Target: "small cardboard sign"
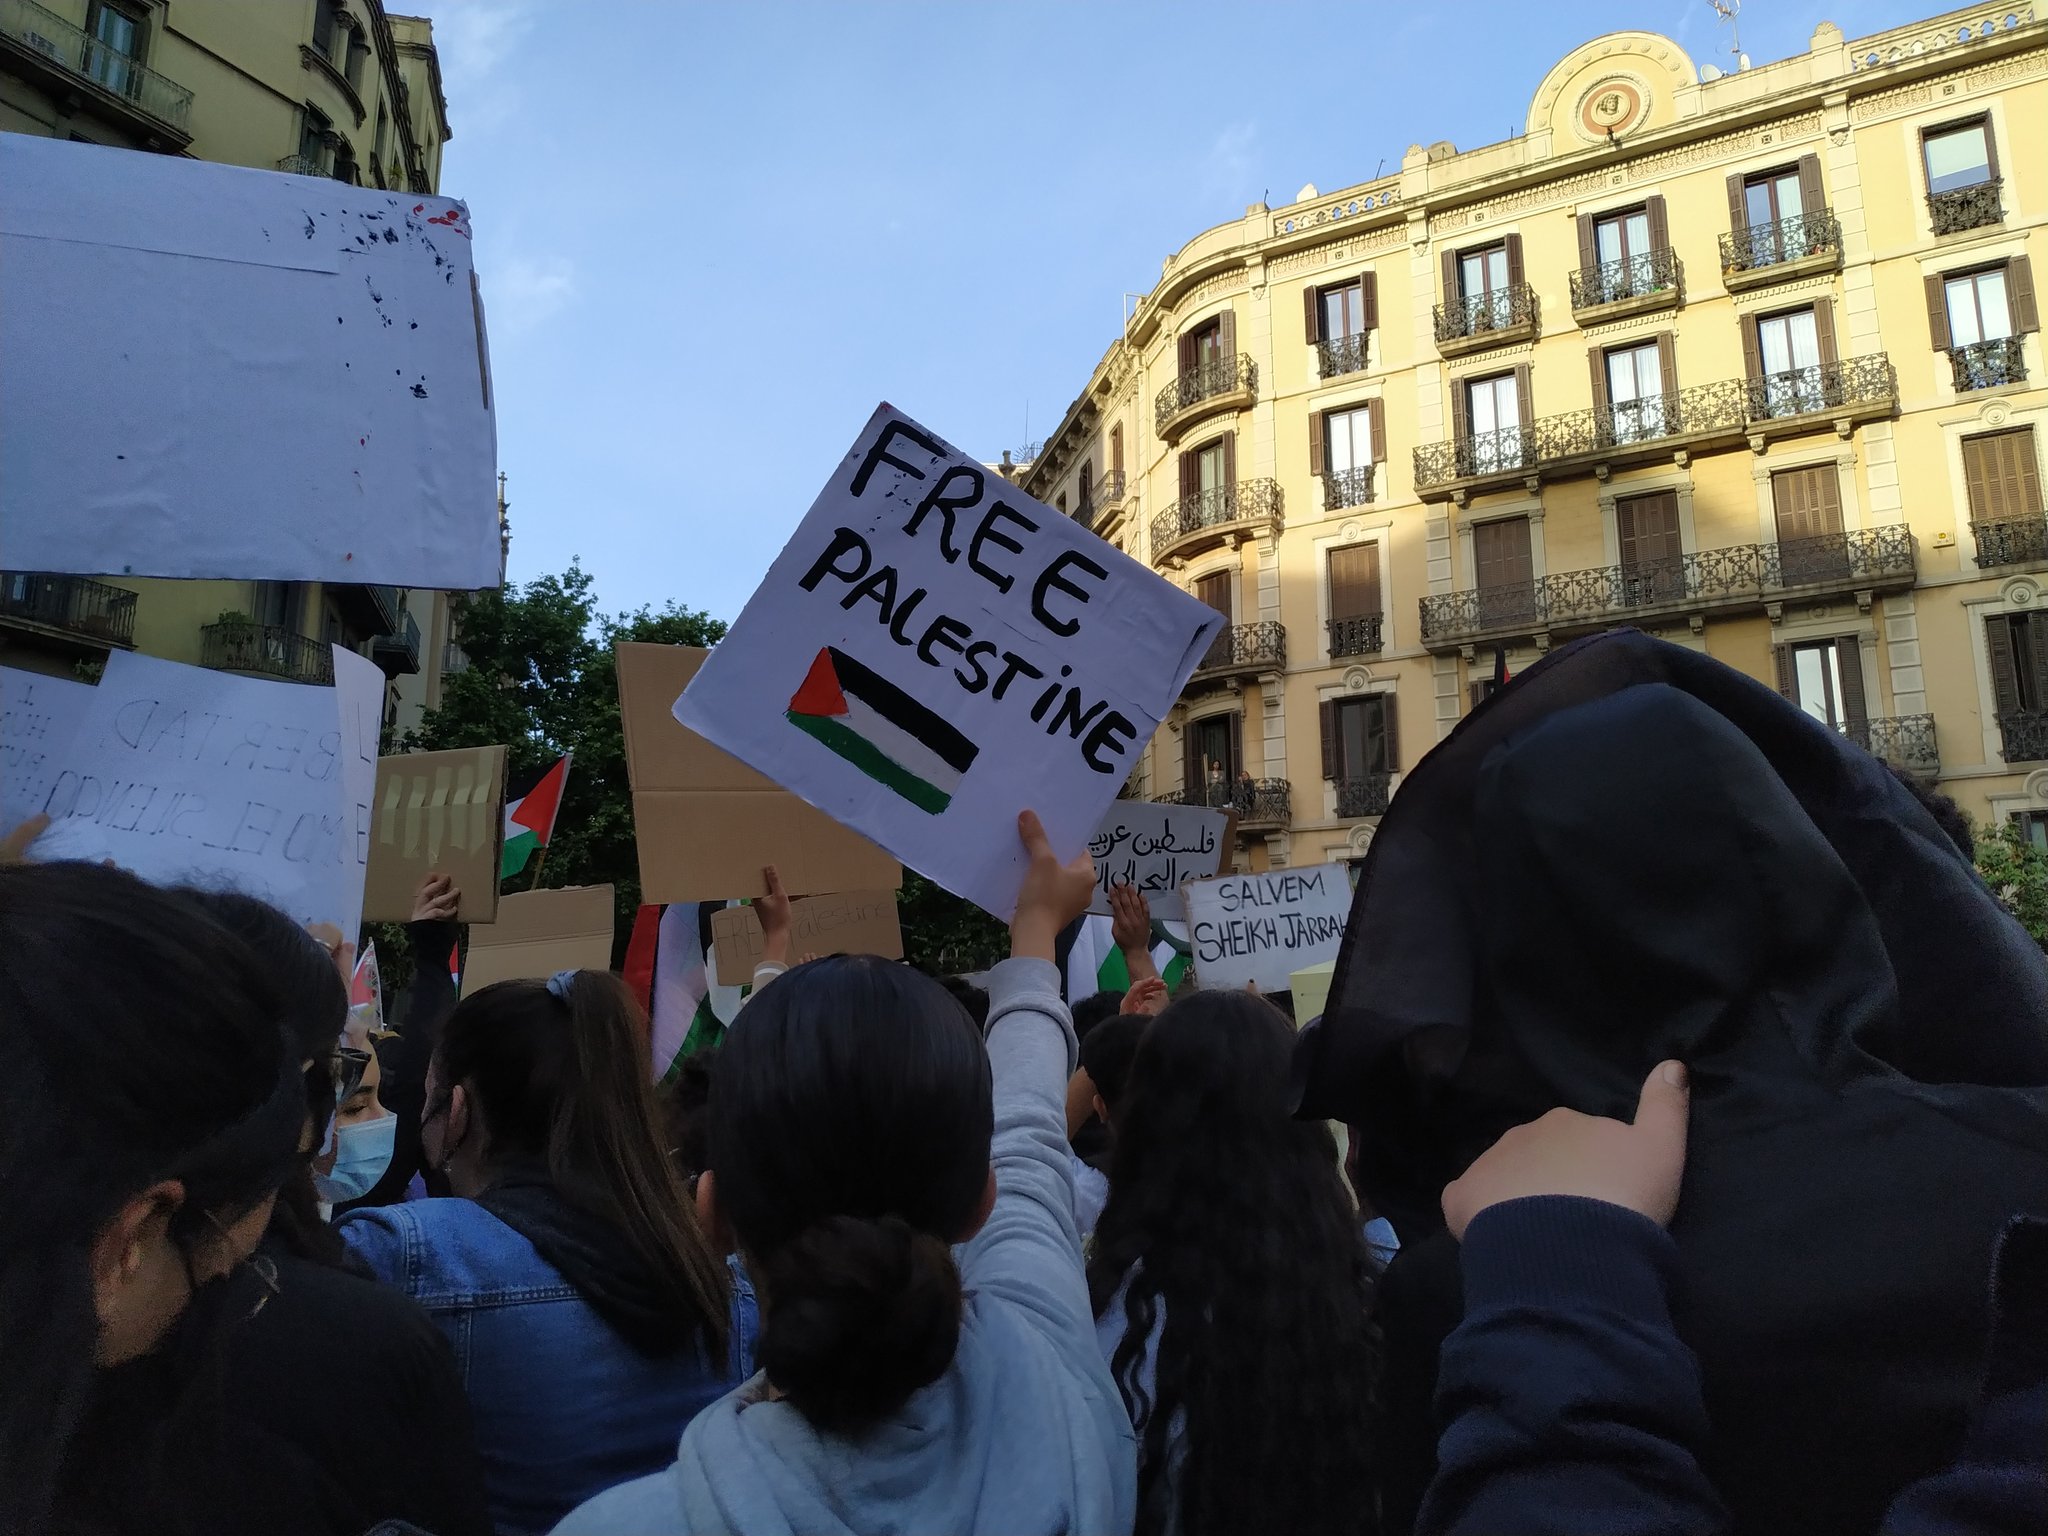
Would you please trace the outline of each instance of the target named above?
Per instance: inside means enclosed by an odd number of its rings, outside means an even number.
[[[572,887],[507,894],[500,899],[495,923],[472,927],[461,982],[464,997],[500,980],[546,978],[563,969],[608,969],[611,962],[614,915],[614,887],[608,885]]]
[[[1117,800],[1105,815],[1089,845],[1097,876],[1097,893],[1088,910],[1097,914],[1110,914],[1109,891],[1113,884],[1129,884],[1145,896],[1154,919],[1178,919],[1185,911],[1181,890],[1186,884],[1218,875],[1227,859],[1232,836],[1230,812],[1133,800]]]
[[[420,880],[433,871],[451,876],[461,894],[457,920],[484,925],[496,921],[502,837],[506,750],[502,745],[385,756],[377,759],[364,912],[367,921],[403,922],[410,918]]]
[[[1192,957],[1201,987],[1234,990],[1255,983],[1263,992],[1289,989],[1293,972],[1337,957],[1354,892],[1345,868],[1328,864],[1221,877],[1185,886]]]
[[[643,898],[648,904],[729,899],[759,892],[763,865],[774,864],[786,890],[807,895],[898,888],[902,869],[892,857],[677,722],[671,708],[710,654],[701,648],[622,642],[615,654]]]
[[[793,901],[791,961],[804,954],[871,954],[899,960],[904,954],[895,893],[887,890],[854,891]],[[723,986],[747,985],[762,957],[763,933],[755,908],[750,905],[716,911],[711,919],[717,981]]]

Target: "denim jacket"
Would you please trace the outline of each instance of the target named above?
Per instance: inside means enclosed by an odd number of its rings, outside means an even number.
[[[462,1199],[431,1199],[352,1212],[337,1228],[351,1250],[381,1278],[417,1301],[450,1340],[471,1403],[491,1515],[501,1536],[549,1531],[574,1506],[613,1485],[662,1469],[673,1460],[683,1428],[699,1411],[751,1375],[759,1324],[756,1298],[742,1270],[732,1262],[732,1368],[719,1368],[697,1350],[651,1359],[629,1345],[527,1239],[476,1203]]]

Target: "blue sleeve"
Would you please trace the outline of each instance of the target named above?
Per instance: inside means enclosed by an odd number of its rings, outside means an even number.
[[[353,1256],[364,1264],[378,1281],[404,1290],[407,1282],[406,1232],[410,1219],[403,1206],[359,1209],[343,1216],[336,1226],[336,1231]]]
[[[1708,1431],[1697,1362],[1676,1334],[1666,1302],[1677,1250],[1658,1225],[1622,1207],[1588,1199],[1545,1197],[1510,1201],[1482,1212],[1466,1230],[1462,1251],[1466,1315],[1441,1352],[1436,1406],[1442,1429],[1437,1474],[1424,1499],[1417,1531],[1492,1536],[1586,1536],[1600,1532],[1720,1533],[1728,1517],[1696,1461]]]

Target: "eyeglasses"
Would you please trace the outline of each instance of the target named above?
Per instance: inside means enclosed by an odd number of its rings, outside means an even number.
[[[268,1256],[251,1251],[229,1274],[245,1271],[252,1275],[260,1288],[260,1293],[246,1317],[252,1318],[261,1312],[270,1300],[281,1294],[278,1267]],[[205,1213],[205,1219],[223,1243],[232,1243],[233,1239],[228,1227],[211,1211]],[[190,1260],[187,1256],[188,1280],[192,1278],[190,1274]]]

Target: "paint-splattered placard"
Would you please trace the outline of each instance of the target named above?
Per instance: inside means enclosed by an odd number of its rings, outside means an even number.
[[[334,581],[455,589],[495,586],[499,578],[492,387],[466,207],[452,200],[14,134],[0,134],[0,544],[9,568],[82,574]]]
[[[1025,869],[1014,820],[1021,809],[1036,809],[1063,858],[1081,852],[1222,621],[1221,615],[886,405],[878,409],[740,615],[674,707],[683,724],[956,893],[1007,919]]]

